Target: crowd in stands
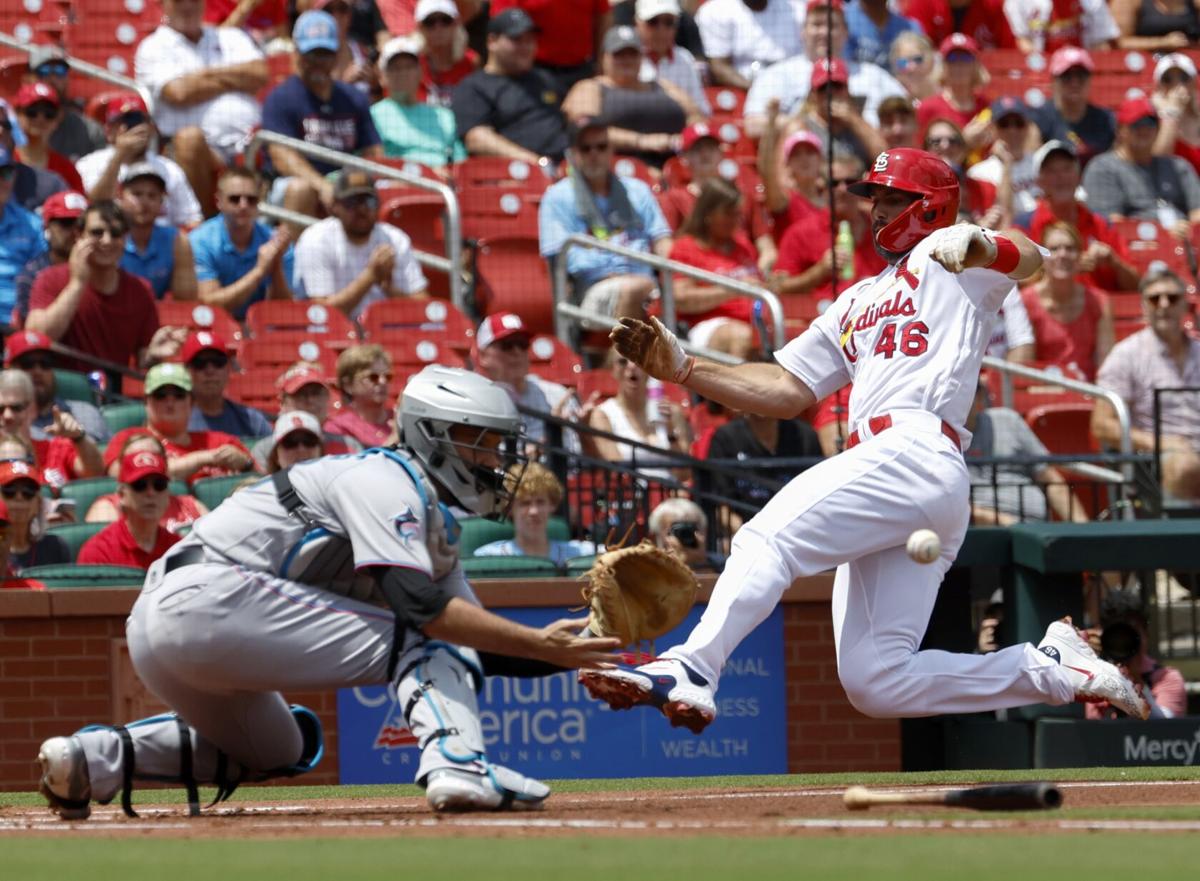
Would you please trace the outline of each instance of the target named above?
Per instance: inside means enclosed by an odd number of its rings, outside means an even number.
[[[1200,426],[1191,394],[1162,397],[1161,441],[1155,441],[1155,389],[1200,384],[1200,348],[1191,327],[1200,205],[1199,15],[1193,0],[589,0],[263,0],[148,0],[160,12],[132,51],[130,71],[143,91],[99,91],[70,71],[71,38],[34,45],[17,79],[0,86],[0,317],[7,340],[0,382],[0,484],[7,507],[10,571],[73,558],[52,530],[60,522],[110,524],[86,542],[77,560],[145,566],[208,508],[188,491],[214,478],[253,478],[318,455],[350,453],[396,440],[392,412],[405,379],[430,359],[471,367],[506,385],[525,408],[533,454],[557,420],[598,430],[565,433],[566,448],[599,461],[630,463],[648,480],[689,481],[675,454],[755,466],[720,474],[713,491],[747,508],[674,511],[658,538],[703,562],[710,515],[733,525],[806,460],[836,453],[849,428],[844,392],[794,422],[726,412],[662,387],[599,341],[600,318],[661,314],[660,275],[646,263],[608,250],[566,246],[578,234],[771,291],[781,299],[788,336],[796,335],[849,283],[882,270],[865,204],[846,190],[885,149],[920,145],[951,163],[961,183],[960,219],[993,228],[1019,227],[1050,251],[1042,275],[1008,296],[988,353],[1104,385],[1130,405],[1136,452],[1162,450],[1164,491],[1182,499],[1200,499]],[[276,141],[244,155],[256,130],[396,167],[458,190],[468,228],[489,198],[502,206],[486,232],[465,242],[478,261],[450,268],[474,282],[466,316],[446,304],[445,271],[421,263],[444,229],[439,220],[404,221],[417,191]],[[674,309],[690,343],[740,359],[766,357],[768,320],[746,292],[673,272]],[[978,467],[980,522],[1088,516],[1057,469]],[[515,535],[479,552],[543,556],[559,562],[596,552],[595,543],[549,541],[545,527],[566,489],[541,466],[528,473],[514,513]],[[1060,448],[1036,435],[1024,411],[992,406],[983,382],[971,420],[977,457],[1035,457]],[[575,302],[596,316],[581,326],[594,369],[556,368],[545,270],[563,259]],[[119,421],[61,386],[69,376],[145,404]],[[1100,400],[1072,453],[1120,442],[1116,412]],[[486,277],[485,256],[528,245],[508,277]],[[63,487],[87,480],[110,482],[73,513]],[[310,224],[271,221],[266,204],[308,216]],[[291,304],[286,332],[255,322]],[[402,302],[425,318],[381,319]],[[1105,88],[1100,73],[1120,72],[1120,88]]]

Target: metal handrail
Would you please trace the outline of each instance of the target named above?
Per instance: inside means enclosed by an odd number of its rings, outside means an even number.
[[[245,162],[248,168],[255,169],[258,149],[263,144],[286,147],[304,155],[339,166],[358,169],[379,177],[397,180],[409,185],[437,193],[445,203],[446,218],[445,222],[446,260],[450,267],[449,274],[450,298],[454,305],[465,313],[469,311],[462,277],[458,269],[462,264],[462,216],[457,196],[452,188],[442,183],[429,180],[383,164],[309,143],[273,132],[260,129],[253,135],[244,152]]]
[[[568,303],[563,302],[558,304],[556,311],[556,316],[561,315],[583,322],[600,326],[610,329],[618,324],[617,320],[611,315],[593,311]],[[743,360],[727,353],[694,345],[685,339],[681,339],[679,344],[686,352],[728,365],[734,366],[744,363]]]
[[[319,222],[319,218],[297,212],[278,206],[262,203],[259,207],[259,214],[283,222],[307,227]],[[448,259],[413,248],[412,252],[415,259],[424,266],[453,275],[453,267]]]
[[[152,116],[154,110],[154,101],[150,90],[129,77],[114,73],[102,67],[69,55],[64,55],[63,59],[72,70],[91,78],[98,79],[137,93],[145,103]],[[21,40],[0,31],[0,45],[30,54],[37,48],[43,48]]]
[[[1131,457],[1133,451],[1131,432],[1131,418],[1127,404],[1118,394],[1100,386],[1031,367],[1006,361],[990,356],[984,356],[983,367],[1077,392],[1089,398],[1102,398],[1112,406],[1116,414],[1120,428],[1120,454]],[[1084,463],[1076,463],[1069,469],[1086,476],[1117,483],[1114,478],[1126,482],[1132,479],[1132,463],[1124,464],[1120,473]],[[1132,517],[1133,513],[1130,509],[1126,515]]]
[[[660,281],[663,309],[663,323],[674,332],[677,325],[672,274],[676,273],[726,288],[731,291],[762,302],[771,315],[772,346],[776,350],[783,348],[786,342],[782,304],[777,296],[767,289],[676,261],[579,234],[568,235],[555,261],[553,290],[556,332],[560,339],[566,339],[569,329],[565,318],[570,316],[560,308],[569,304],[569,277],[567,271],[567,254],[572,247],[582,247],[606,251],[663,271]]]

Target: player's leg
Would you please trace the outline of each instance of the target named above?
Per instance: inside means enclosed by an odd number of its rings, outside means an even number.
[[[415,781],[426,789],[427,800],[437,811],[526,809],[539,807],[551,791],[543,783],[488,761],[476,697],[484,681],[477,652],[410,633],[398,665],[397,696],[411,731],[423,750]]]

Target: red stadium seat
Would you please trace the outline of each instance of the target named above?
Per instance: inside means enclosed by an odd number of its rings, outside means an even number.
[[[428,336],[418,333],[407,333],[403,335],[384,336],[373,341],[384,347],[399,372],[417,373],[427,364],[440,364],[456,367],[465,367],[466,363],[461,349],[436,336]]]
[[[367,340],[374,341],[391,336],[419,334],[432,339],[440,339],[462,350],[469,348],[475,330],[468,318],[454,305],[443,300],[385,299],[372,304],[364,311],[360,322]]]
[[[192,330],[205,330],[210,331],[222,337],[228,345],[236,351],[240,348],[243,338],[241,327],[235,319],[225,310],[218,306],[211,306],[195,302],[184,302],[168,300],[163,300],[156,303],[156,307],[160,324],[166,326],[186,327]]]
[[[540,196],[515,189],[497,186],[478,186],[460,195],[463,218],[463,234],[466,239],[480,239],[503,236],[527,236],[536,238],[538,234],[538,200]]]
[[[545,260],[540,256],[537,236],[493,237],[479,242],[476,254],[477,298],[480,314],[489,314],[502,311],[514,312],[520,315],[526,326],[532,333],[547,333],[553,330],[553,298],[548,268]]]
[[[246,314],[247,329],[254,338],[266,338],[281,333],[299,333],[320,338],[323,345],[340,350],[358,343],[358,333],[354,323],[338,309],[307,301],[263,300],[250,306]]]
[[[582,369],[580,357],[561,341],[549,334],[538,334],[531,340],[530,353],[530,371],[542,378],[566,386],[575,387]]]
[[[718,123],[727,120],[740,120],[744,114],[744,107],[747,94],[745,91],[724,86],[707,86],[704,90],[712,111],[710,119]]]
[[[1154,263],[1161,262],[1189,282],[1189,289],[1194,291],[1193,276],[1189,266],[1186,246],[1156,222],[1144,220],[1125,220],[1112,223],[1115,231],[1126,240],[1128,255],[1134,267],[1144,274]]]
[[[661,189],[661,175],[656,173],[643,161],[637,157],[622,155],[617,155],[614,160],[613,169],[618,176],[625,178],[633,178],[641,181],[656,191]]]
[[[454,180],[461,197],[466,197],[474,188],[499,186],[541,194],[552,182],[540,168],[522,161],[498,157],[474,156],[454,167]]]
[[[297,361],[308,361],[320,364],[329,376],[336,375],[337,351],[322,345],[321,338],[278,333],[269,338],[252,338],[244,341],[239,358],[243,369],[268,368],[274,371],[276,377]]]
[[[1089,403],[1070,403],[1048,404],[1034,407],[1025,414],[1026,422],[1052,454],[1067,454],[1091,452],[1099,452],[1099,446],[1090,432],[1090,422],[1093,405]]]
[[[599,392],[601,400],[614,396],[618,390],[618,383],[611,370],[606,367],[581,370],[578,376],[577,387],[577,397],[582,401],[586,402],[594,392]]]
[[[256,408],[273,417],[278,414],[280,407],[280,394],[277,382],[282,372],[269,367],[257,367],[243,372],[231,374],[226,391],[227,396],[233,400]]]

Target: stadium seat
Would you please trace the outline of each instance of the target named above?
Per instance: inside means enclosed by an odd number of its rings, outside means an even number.
[[[554,336],[549,334],[538,334],[531,340],[530,353],[530,368],[531,372],[544,379],[571,387],[576,385],[582,369],[581,361],[578,355]]]
[[[66,564],[35,566],[21,571],[21,578],[41,582],[48,589],[92,588],[113,588],[126,587],[137,590],[141,588],[146,576],[145,570],[134,567],[112,565],[90,564],[82,565],[73,563]],[[102,527],[108,524],[93,524]]]
[[[324,346],[338,350],[344,349],[358,342],[358,332],[353,322],[340,310],[304,300],[262,300],[250,306],[246,314],[246,325],[250,335],[256,338],[276,337],[281,333],[310,335],[320,340]]]
[[[391,357],[397,373],[405,372],[412,373],[418,372],[428,364],[440,364],[456,367],[465,367],[463,348],[452,345],[450,341],[434,336],[426,336],[418,332],[396,335],[386,335],[372,340],[383,346]]]
[[[214,509],[233,492],[236,487],[254,474],[238,474],[226,476],[207,478],[196,481],[191,487],[191,493],[210,510]]]
[[[89,403],[95,403],[95,394],[87,376],[79,372],[60,369],[55,369],[54,372],[57,392],[58,396],[68,401],[74,400]]]
[[[727,120],[740,120],[744,115],[744,108],[747,92],[740,89],[736,89],[725,86],[707,86],[704,90],[712,111],[710,121],[718,124]]]
[[[269,368],[275,370],[277,376],[297,361],[308,361],[317,363],[331,376],[336,374],[337,351],[322,345],[322,339],[304,334],[277,333],[268,338],[253,338],[245,341],[239,359],[244,369]]]
[[[144,425],[146,421],[146,411],[144,403],[136,401],[107,405],[101,408],[101,413],[110,430],[115,433],[127,428],[135,427]]]
[[[458,521],[461,529],[458,545],[461,556],[470,557],[476,549],[492,542],[512,538],[514,534],[513,524],[509,521],[497,521],[482,517],[467,517]],[[566,519],[551,516],[547,521],[547,534],[551,540],[568,540],[570,533]]]
[[[552,561],[546,558],[526,556],[490,556],[486,557],[468,557],[460,558],[464,574],[470,579],[489,578],[509,579],[516,578],[552,578],[561,574],[558,566]]]
[[[477,306],[481,315],[503,311],[514,312],[520,315],[526,326],[532,333],[551,333],[554,327],[553,298],[548,267],[545,260],[540,256],[536,234],[532,236],[516,234],[484,239],[479,242],[475,259],[477,284],[476,295]]]
[[[71,499],[75,501],[76,507],[76,520],[82,522],[92,504],[100,497],[116,491],[117,487],[116,479],[109,477],[96,477],[70,481],[61,488],[60,495],[63,499]]]
[[[1130,260],[1140,274],[1145,274],[1153,264],[1160,262],[1189,282],[1194,281],[1194,274],[1190,268],[1187,246],[1155,222],[1144,220],[1124,220],[1112,223],[1114,230],[1125,239]],[[1194,289],[1194,284],[1189,284],[1190,288]]]
[[[479,188],[501,187],[513,190],[520,190],[539,195],[547,189],[551,181],[541,169],[524,161],[510,159],[503,157],[473,156],[455,166],[453,172],[455,186],[463,199]]]
[[[503,187],[489,187],[479,186],[461,195],[461,206],[463,214],[463,234],[465,239],[482,239],[491,237],[518,236],[536,238],[538,234],[538,198],[534,195]]]
[[[191,330],[207,330],[221,336],[235,352],[239,350],[243,337],[241,326],[225,309],[196,302],[184,302],[169,300],[160,300],[156,304],[160,325],[185,327]]]
[[[577,386],[577,396],[580,401],[587,401],[591,396],[593,392],[599,392],[602,400],[616,395],[618,388],[618,382],[608,367],[601,367],[587,370],[581,370],[578,375]]]
[[[47,534],[56,536],[63,540],[68,548],[71,560],[76,560],[80,549],[86,541],[106,527],[107,523],[88,523],[84,522],[59,525],[47,528]]]
[[[614,159],[613,170],[619,177],[636,179],[648,185],[656,192],[662,188],[661,176],[654,173],[644,161],[636,157],[617,154]]]
[[[282,372],[269,368],[254,368],[238,373],[232,373],[225,394],[232,400],[257,409],[271,417],[277,415],[280,409],[279,390],[277,382]]]
[[[1092,452],[1099,452],[1099,446],[1091,435],[1090,422],[1093,407],[1091,403],[1061,403],[1036,406],[1025,413],[1026,422],[1052,454],[1066,454]]]
[[[453,304],[440,299],[422,300],[400,299],[384,299],[376,302],[367,307],[359,320],[366,338],[371,341],[384,336],[417,332],[432,338],[443,337],[450,341],[459,340],[464,348],[469,348],[474,329],[469,319]]]

